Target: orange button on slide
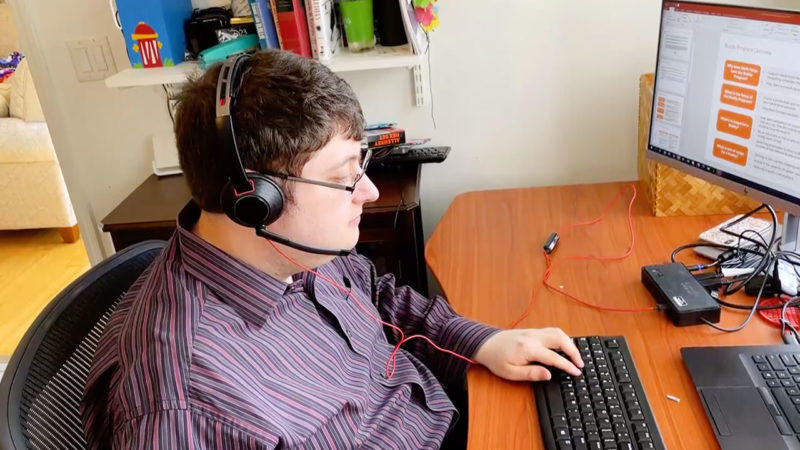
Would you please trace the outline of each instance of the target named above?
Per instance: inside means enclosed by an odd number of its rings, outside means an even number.
[[[758,86],[760,77],[761,66],[736,61],[728,60],[725,62],[724,77],[725,80],[737,82],[754,86]]]
[[[752,117],[725,110],[720,110],[718,114],[717,125],[717,129],[718,131],[734,135],[745,139],[749,139],[751,135],[753,121]]]
[[[750,89],[727,84],[723,84],[720,101],[723,103],[748,109],[754,110],[757,96],[757,91]]]
[[[745,166],[747,161],[748,148],[722,139],[717,138],[714,142],[713,154],[717,157],[730,162],[743,166]]]

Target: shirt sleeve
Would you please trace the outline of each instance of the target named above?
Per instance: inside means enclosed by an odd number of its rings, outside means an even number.
[[[484,342],[500,330],[462,316],[456,313],[444,298],[437,296],[429,299],[407,286],[396,286],[395,277],[390,273],[377,278],[375,266],[365,257],[353,254],[349,258],[355,272],[371,288],[372,300],[384,321],[391,323],[402,329],[406,337],[418,334],[426,336],[439,346],[467,357],[471,359]],[[452,385],[463,382],[469,363],[459,358],[437,350],[422,339],[416,338],[403,345],[403,349],[411,353],[425,364],[443,384]],[[385,327],[390,340],[395,344],[401,338],[396,330]]]
[[[230,424],[219,421],[199,413],[184,409],[168,409],[146,414],[127,421],[115,430],[113,440],[113,449],[138,449],[142,450],[162,448],[175,449],[216,449],[220,450],[237,449],[262,450],[277,448],[278,439],[272,435],[259,436]]]

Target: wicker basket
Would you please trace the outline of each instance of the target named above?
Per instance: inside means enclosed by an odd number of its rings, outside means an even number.
[[[758,202],[690,175],[661,164],[645,157],[648,142],[654,86],[654,73],[640,76],[639,97],[638,157],[638,174],[644,185],[654,215],[660,216],[724,214],[744,213],[758,206]]]

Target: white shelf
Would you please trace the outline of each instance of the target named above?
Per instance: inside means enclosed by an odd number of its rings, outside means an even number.
[[[337,50],[333,58],[329,61],[323,61],[333,72],[342,72],[394,68],[411,68],[422,63],[420,55],[413,54],[413,52],[408,44],[405,45],[394,47],[384,47],[378,46],[371,50],[355,53],[344,47]]]
[[[378,46],[371,50],[355,53],[351,52],[346,48],[340,48],[330,61],[323,61],[333,72],[343,72],[405,67],[410,68],[421,64],[421,55],[415,55],[408,44],[402,46],[392,47],[382,47]],[[105,79],[106,86],[116,88],[181,83],[186,81],[188,75],[200,71],[199,64],[195,61],[187,61],[171,67],[140,69],[129,68],[119,72]]]
[[[107,87],[119,88],[126,87],[182,83],[186,81],[188,75],[200,70],[198,62],[193,61],[187,61],[171,67],[127,69],[121,71],[105,79],[105,83]]]
[[[339,48],[332,59],[322,62],[335,72],[346,72],[394,68],[403,68],[414,69],[414,92],[417,106],[422,106],[424,102],[423,91],[422,87],[424,83],[419,69],[422,64],[422,56],[414,54],[409,44],[401,46],[391,47],[377,46],[373,49],[367,51],[354,53],[344,47]],[[184,83],[190,74],[202,72],[197,61],[187,61],[171,67],[151,68],[125,69],[105,79],[105,86],[113,88],[121,88],[138,86],[165,85]]]

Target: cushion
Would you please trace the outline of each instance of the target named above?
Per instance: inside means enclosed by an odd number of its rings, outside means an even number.
[[[6,97],[2,95],[0,95],[0,118],[4,118],[9,116],[9,108],[8,101]]]
[[[0,82],[0,118],[9,116],[10,93],[11,87],[10,79],[5,82]]]
[[[23,58],[19,63],[14,74],[6,82],[11,82],[11,92],[9,106],[9,113],[11,117],[15,117],[30,122],[40,122],[44,121],[44,117],[39,102],[38,98],[28,66],[27,58]]]
[[[0,164],[11,163],[27,163],[49,161],[56,161],[56,156],[46,123],[42,122],[28,122],[15,118],[2,118],[0,122]]]

